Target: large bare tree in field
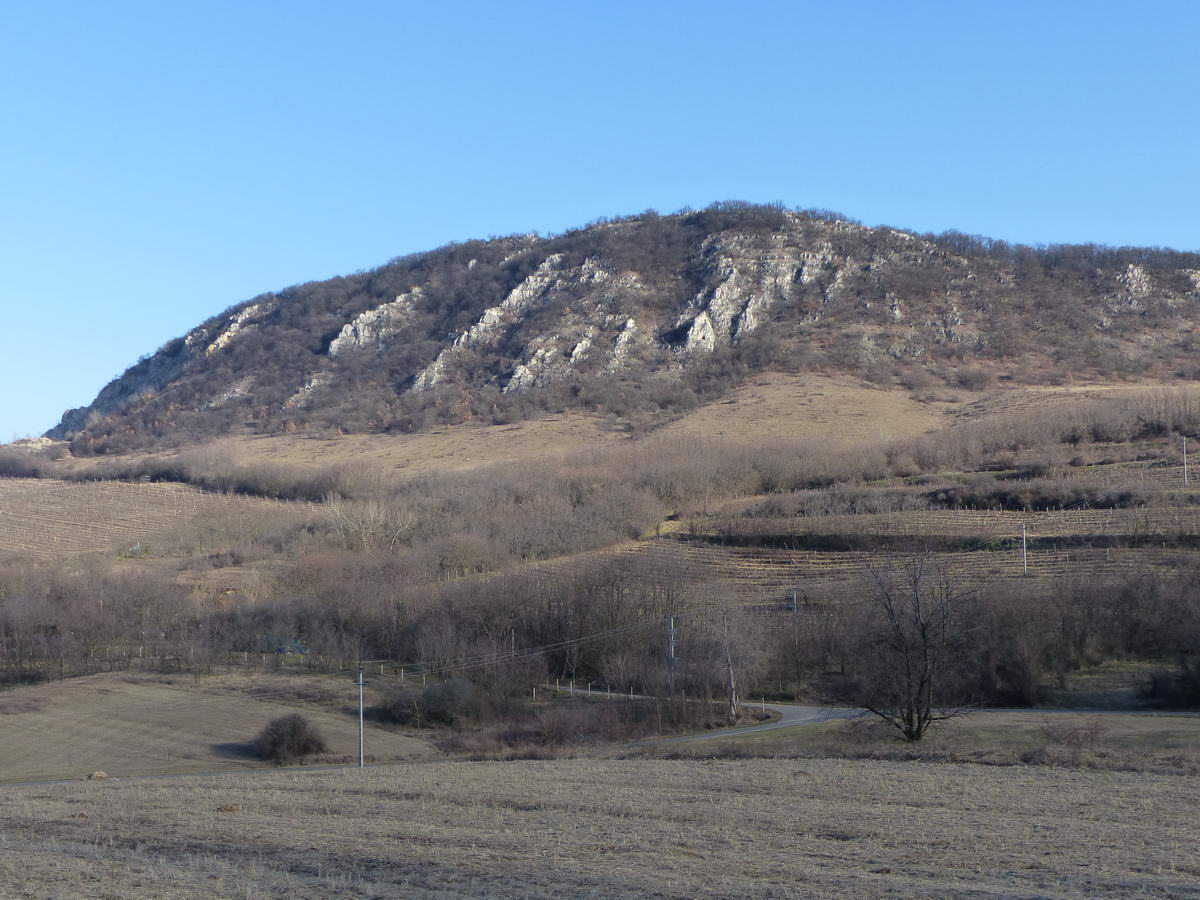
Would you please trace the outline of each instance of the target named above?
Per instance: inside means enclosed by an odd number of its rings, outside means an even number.
[[[897,728],[907,741],[920,741],[933,723],[961,714],[961,708],[954,706],[960,664],[964,659],[970,625],[965,614],[975,595],[956,586],[945,567],[927,556],[891,561],[872,567],[866,578],[866,597],[859,632],[857,669],[860,675],[850,700]]]

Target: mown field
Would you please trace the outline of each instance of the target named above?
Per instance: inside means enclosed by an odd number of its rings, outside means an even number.
[[[1200,887],[1200,832],[1194,826],[1200,778],[1032,768],[814,759],[714,761],[582,759],[515,762],[429,762],[332,773],[276,773],[195,779],[109,781],[6,788],[0,796],[0,882],[11,897],[558,897],[611,896],[702,897],[1195,897]]]
[[[204,678],[198,684],[189,676],[178,677],[107,674],[0,691],[0,783],[84,777],[99,770],[110,776],[232,771],[268,765],[257,758],[250,745],[258,731],[271,719],[299,711],[313,722],[329,744],[328,762],[345,763],[357,755],[357,719],[353,712],[357,696],[349,678],[255,680],[244,676]],[[370,756],[378,760],[405,759],[433,754],[431,746],[419,739],[368,725],[369,735],[365,742]]]

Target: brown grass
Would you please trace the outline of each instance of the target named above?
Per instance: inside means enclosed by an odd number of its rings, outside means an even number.
[[[1200,778],[1056,770],[835,760],[663,761],[566,760],[541,762],[404,764],[375,770],[154,781],[109,781],[7,789],[0,810],[0,879],[9,897],[89,896],[522,897],[633,896],[686,897],[980,897],[984,896],[1177,897],[1193,895],[1200,878],[1200,832],[1193,828]]]
[[[0,694],[0,700],[9,711],[0,730],[0,782],[71,778],[99,770],[111,775],[229,771],[264,765],[250,754],[249,742],[269,719],[300,710],[313,721],[329,741],[331,761],[346,761],[357,752],[357,721],[304,680],[277,679],[269,691],[265,677],[245,686],[249,690],[233,691],[232,678],[218,678],[197,687],[187,675],[175,680],[101,675],[16,689]],[[372,727],[367,741],[368,753],[379,760],[409,758],[434,752],[423,740]],[[322,679],[323,691],[340,689],[341,708],[348,709],[355,703],[354,689],[348,679]]]
[[[468,469],[564,454],[625,439],[622,432],[608,428],[601,418],[575,413],[548,416],[514,424],[490,426],[470,424],[441,427],[429,432],[407,435],[355,434],[334,437],[278,436],[235,436],[216,440],[208,446],[241,462],[264,460],[279,464],[318,467],[353,462],[371,465],[392,474],[415,475]]]
[[[717,738],[689,743],[652,745],[634,754],[670,758],[831,758],[949,762],[973,762],[996,766],[1044,765],[1113,771],[1200,776],[1200,716],[1185,714],[1144,714],[1113,712],[1078,712],[1032,709],[1028,710],[980,710],[936,725],[925,740],[916,745],[900,741],[897,731],[871,716],[776,730],[732,738]]]
[[[908,391],[882,389],[848,377],[767,373],[732,391],[726,398],[694,411],[663,429],[667,435],[721,437],[738,440],[820,440],[843,446],[887,441],[921,435],[947,424],[950,411],[960,408],[961,402],[920,404]]]

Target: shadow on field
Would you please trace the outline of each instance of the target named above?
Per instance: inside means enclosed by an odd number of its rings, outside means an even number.
[[[253,742],[230,742],[212,744],[211,749],[218,756],[226,759],[245,760],[257,760],[259,757]]]

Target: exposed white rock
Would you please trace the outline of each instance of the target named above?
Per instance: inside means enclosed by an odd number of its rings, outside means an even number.
[[[592,345],[592,341],[590,337],[584,337],[576,344],[571,353],[570,357],[570,361],[572,365],[578,364],[586,357]]]
[[[819,241],[813,245],[811,249],[796,254],[799,263],[798,278],[799,282],[806,285],[815,282],[826,269],[835,264],[835,254],[832,245],[827,241]]]
[[[206,348],[206,354],[211,354],[225,348],[239,334],[255,326],[255,321],[268,315],[275,307],[274,302],[262,302],[249,305],[233,316],[225,327]]]
[[[44,437],[21,438],[13,441],[5,446],[9,448],[34,453],[39,453],[60,448],[65,452],[68,446],[66,442],[42,436]]]
[[[788,298],[792,287],[803,274],[803,265],[794,251],[784,245],[789,235],[771,235],[772,246],[763,248],[746,239],[721,235],[708,241],[709,265],[717,283],[696,297],[676,326],[681,327],[690,320],[685,346],[686,351],[710,351],[719,343],[734,341],[751,333],[766,320],[772,307]]]
[[[392,301],[363,312],[347,323],[329,345],[328,352],[331,357],[350,349],[379,345],[390,335],[402,328],[422,296],[422,288],[418,286],[411,291],[399,295]]]
[[[562,258],[561,254],[552,254],[531,274],[507,295],[501,303],[484,311],[480,319],[465,332],[458,335],[453,341],[454,347],[473,347],[482,344],[501,324],[513,321],[529,306],[542,297],[555,282],[559,264]]]
[[[635,345],[643,337],[635,318],[629,317],[625,322],[614,343],[612,354],[605,370],[609,372],[615,371],[622,367]]]
[[[537,386],[543,383],[551,360],[556,353],[551,347],[541,347],[534,351],[525,363],[517,364],[513,375],[503,389],[505,393]]]
[[[1122,275],[1118,276],[1118,280],[1125,289],[1127,295],[1130,299],[1146,297],[1152,291],[1153,285],[1149,275],[1141,265],[1130,264]]]
[[[700,351],[705,352],[710,352],[714,349],[716,342],[716,334],[712,319],[707,312],[702,312],[694,318],[688,331],[685,343],[685,350],[692,352]]]
[[[561,340],[552,335],[536,339],[526,350],[526,360],[515,367],[513,375],[503,389],[505,393],[532,387],[543,386],[573,370],[588,358],[597,330],[596,326],[587,326],[585,332],[572,346],[568,340]],[[566,346],[571,346],[571,350],[566,353]]]
[[[414,379],[413,390],[426,390],[444,381],[453,358],[464,350],[488,346],[497,341],[507,328],[517,322],[532,308],[549,301],[560,291],[567,291],[580,311],[567,317],[553,335],[533,341],[526,348],[504,390],[509,391],[542,385],[570,371],[589,357],[593,344],[612,308],[619,305],[623,297],[646,290],[637,276],[631,272],[616,273],[604,267],[599,260],[590,257],[577,267],[563,268],[561,254],[552,254],[498,304],[485,310],[471,327],[453,337],[449,346]]]
[[[430,389],[443,381],[451,349],[443,349],[434,361],[424,368],[415,378],[412,389],[417,391]]]
[[[245,396],[249,393],[254,381],[253,377],[247,376],[239,380],[224,391],[211,399],[206,405],[207,408],[216,408],[224,405],[235,399]]]
[[[294,394],[284,404],[285,408],[305,408],[311,401],[312,395],[321,388],[333,382],[333,374],[329,372],[319,372],[313,376]]]

